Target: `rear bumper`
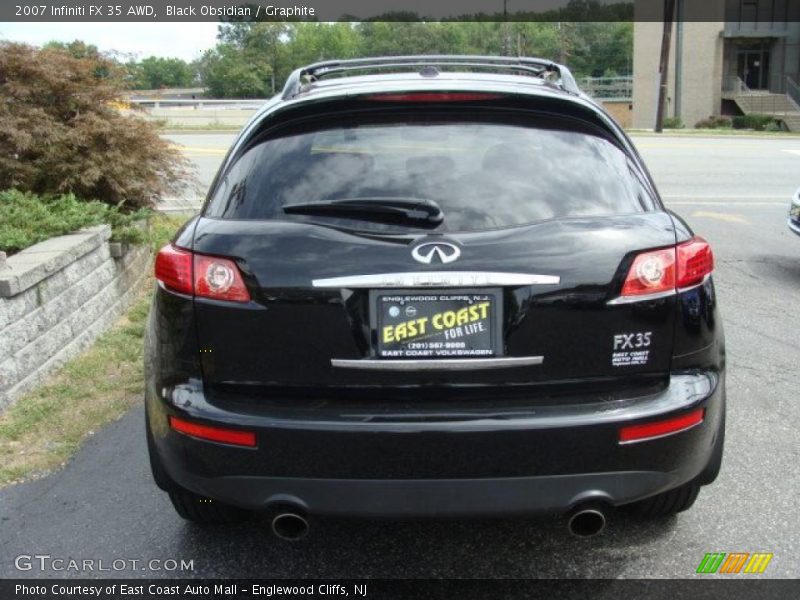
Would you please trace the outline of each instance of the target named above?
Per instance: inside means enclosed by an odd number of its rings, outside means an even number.
[[[789,229],[796,234],[800,236],[800,219],[789,218],[787,222]]]
[[[253,510],[284,503],[298,504],[310,513],[377,517],[476,516],[561,512],[591,500],[620,506],[681,485],[699,475],[709,462],[718,433],[724,402],[724,378],[715,372],[673,375],[667,388],[653,395],[622,400],[544,407],[482,417],[462,415],[443,420],[420,418],[367,418],[363,415],[339,415],[338,419],[288,418],[254,413],[251,408],[224,409],[206,402],[200,387],[179,386],[158,397],[148,390],[147,409],[158,457],[170,477],[181,486],[217,500]],[[169,430],[166,422],[170,414],[205,423],[255,430],[259,444],[255,450],[200,440]],[[618,444],[619,427],[674,416],[699,407],[705,408],[704,422],[694,428],[657,439],[626,445]]]
[[[681,484],[683,479],[679,474],[642,471],[510,478],[389,480],[327,479],[244,477],[198,478],[187,473],[182,473],[181,484],[206,496],[231,504],[253,509],[263,509],[275,505],[293,505],[311,514],[381,518],[416,517],[466,517],[528,514],[553,512],[559,513],[586,502],[600,502],[616,505],[639,499]]]

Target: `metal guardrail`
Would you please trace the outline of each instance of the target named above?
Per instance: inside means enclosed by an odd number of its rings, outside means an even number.
[[[129,99],[125,101],[131,105],[137,105],[143,107],[156,109],[165,108],[179,108],[202,109],[210,108],[223,109],[231,109],[254,110],[259,108],[269,99],[161,99]]]
[[[633,76],[618,76],[616,77],[585,77],[580,80],[580,84],[581,90],[597,101],[632,101],[633,95]]]

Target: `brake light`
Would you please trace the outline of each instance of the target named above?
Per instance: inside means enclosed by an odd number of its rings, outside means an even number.
[[[685,431],[703,422],[705,409],[699,408],[681,416],[665,420],[641,424],[622,427],[619,431],[619,442],[623,444],[654,439],[668,435]]]
[[[236,430],[205,425],[188,421],[174,416],[169,416],[169,422],[170,428],[178,432],[194,437],[206,440],[235,445],[250,447],[256,447],[256,433],[248,431]]]
[[[706,275],[713,271],[713,254],[709,245],[703,238],[696,237],[672,248],[643,252],[635,257],[624,282],[621,294],[621,298],[633,298],[667,293],[701,283]]]
[[[374,94],[366,97],[366,100],[388,102],[462,102],[490,100],[502,97],[500,94],[485,93],[443,92],[432,93],[428,92],[422,93],[396,93]]]
[[[678,288],[685,288],[702,282],[705,276],[709,274],[713,271],[714,265],[713,253],[709,244],[702,237],[695,237],[690,240],[677,246],[677,254],[678,274],[676,284]]]
[[[192,253],[169,244],[159,251],[155,260],[155,278],[166,288],[173,291],[189,295],[193,295],[192,272]]]
[[[236,302],[246,302],[250,301],[250,296],[242,278],[239,269],[232,260],[204,255],[194,255],[194,285],[195,295],[207,298]]]
[[[234,302],[249,302],[250,296],[237,265],[230,259],[205,255],[195,254],[168,244],[157,253],[155,264],[155,277],[165,288],[179,293],[201,297]]]

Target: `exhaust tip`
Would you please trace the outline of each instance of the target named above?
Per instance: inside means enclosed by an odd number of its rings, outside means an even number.
[[[595,508],[586,508],[577,510],[570,516],[568,523],[568,528],[571,534],[577,537],[585,538],[594,536],[602,532],[606,525],[606,517],[602,510]]]
[[[301,539],[307,535],[309,528],[308,521],[301,515],[296,513],[287,512],[278,514],[274,517],[271,523],[271,529],[276,536],[282,539],[290,541],[296,541]]]

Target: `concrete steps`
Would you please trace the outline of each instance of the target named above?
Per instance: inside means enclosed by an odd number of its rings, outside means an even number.
[[[776,117],[781,119],[785,124],[788,130],[792,132],[800,132],[800,113],[794,113],[781,116],[776,114]]]
[[[764,92],[750,92],[736,95],[732,98],[744,114],[769,114],[783,121],[791,132],[800,132],[800,109],[787,95]]]

